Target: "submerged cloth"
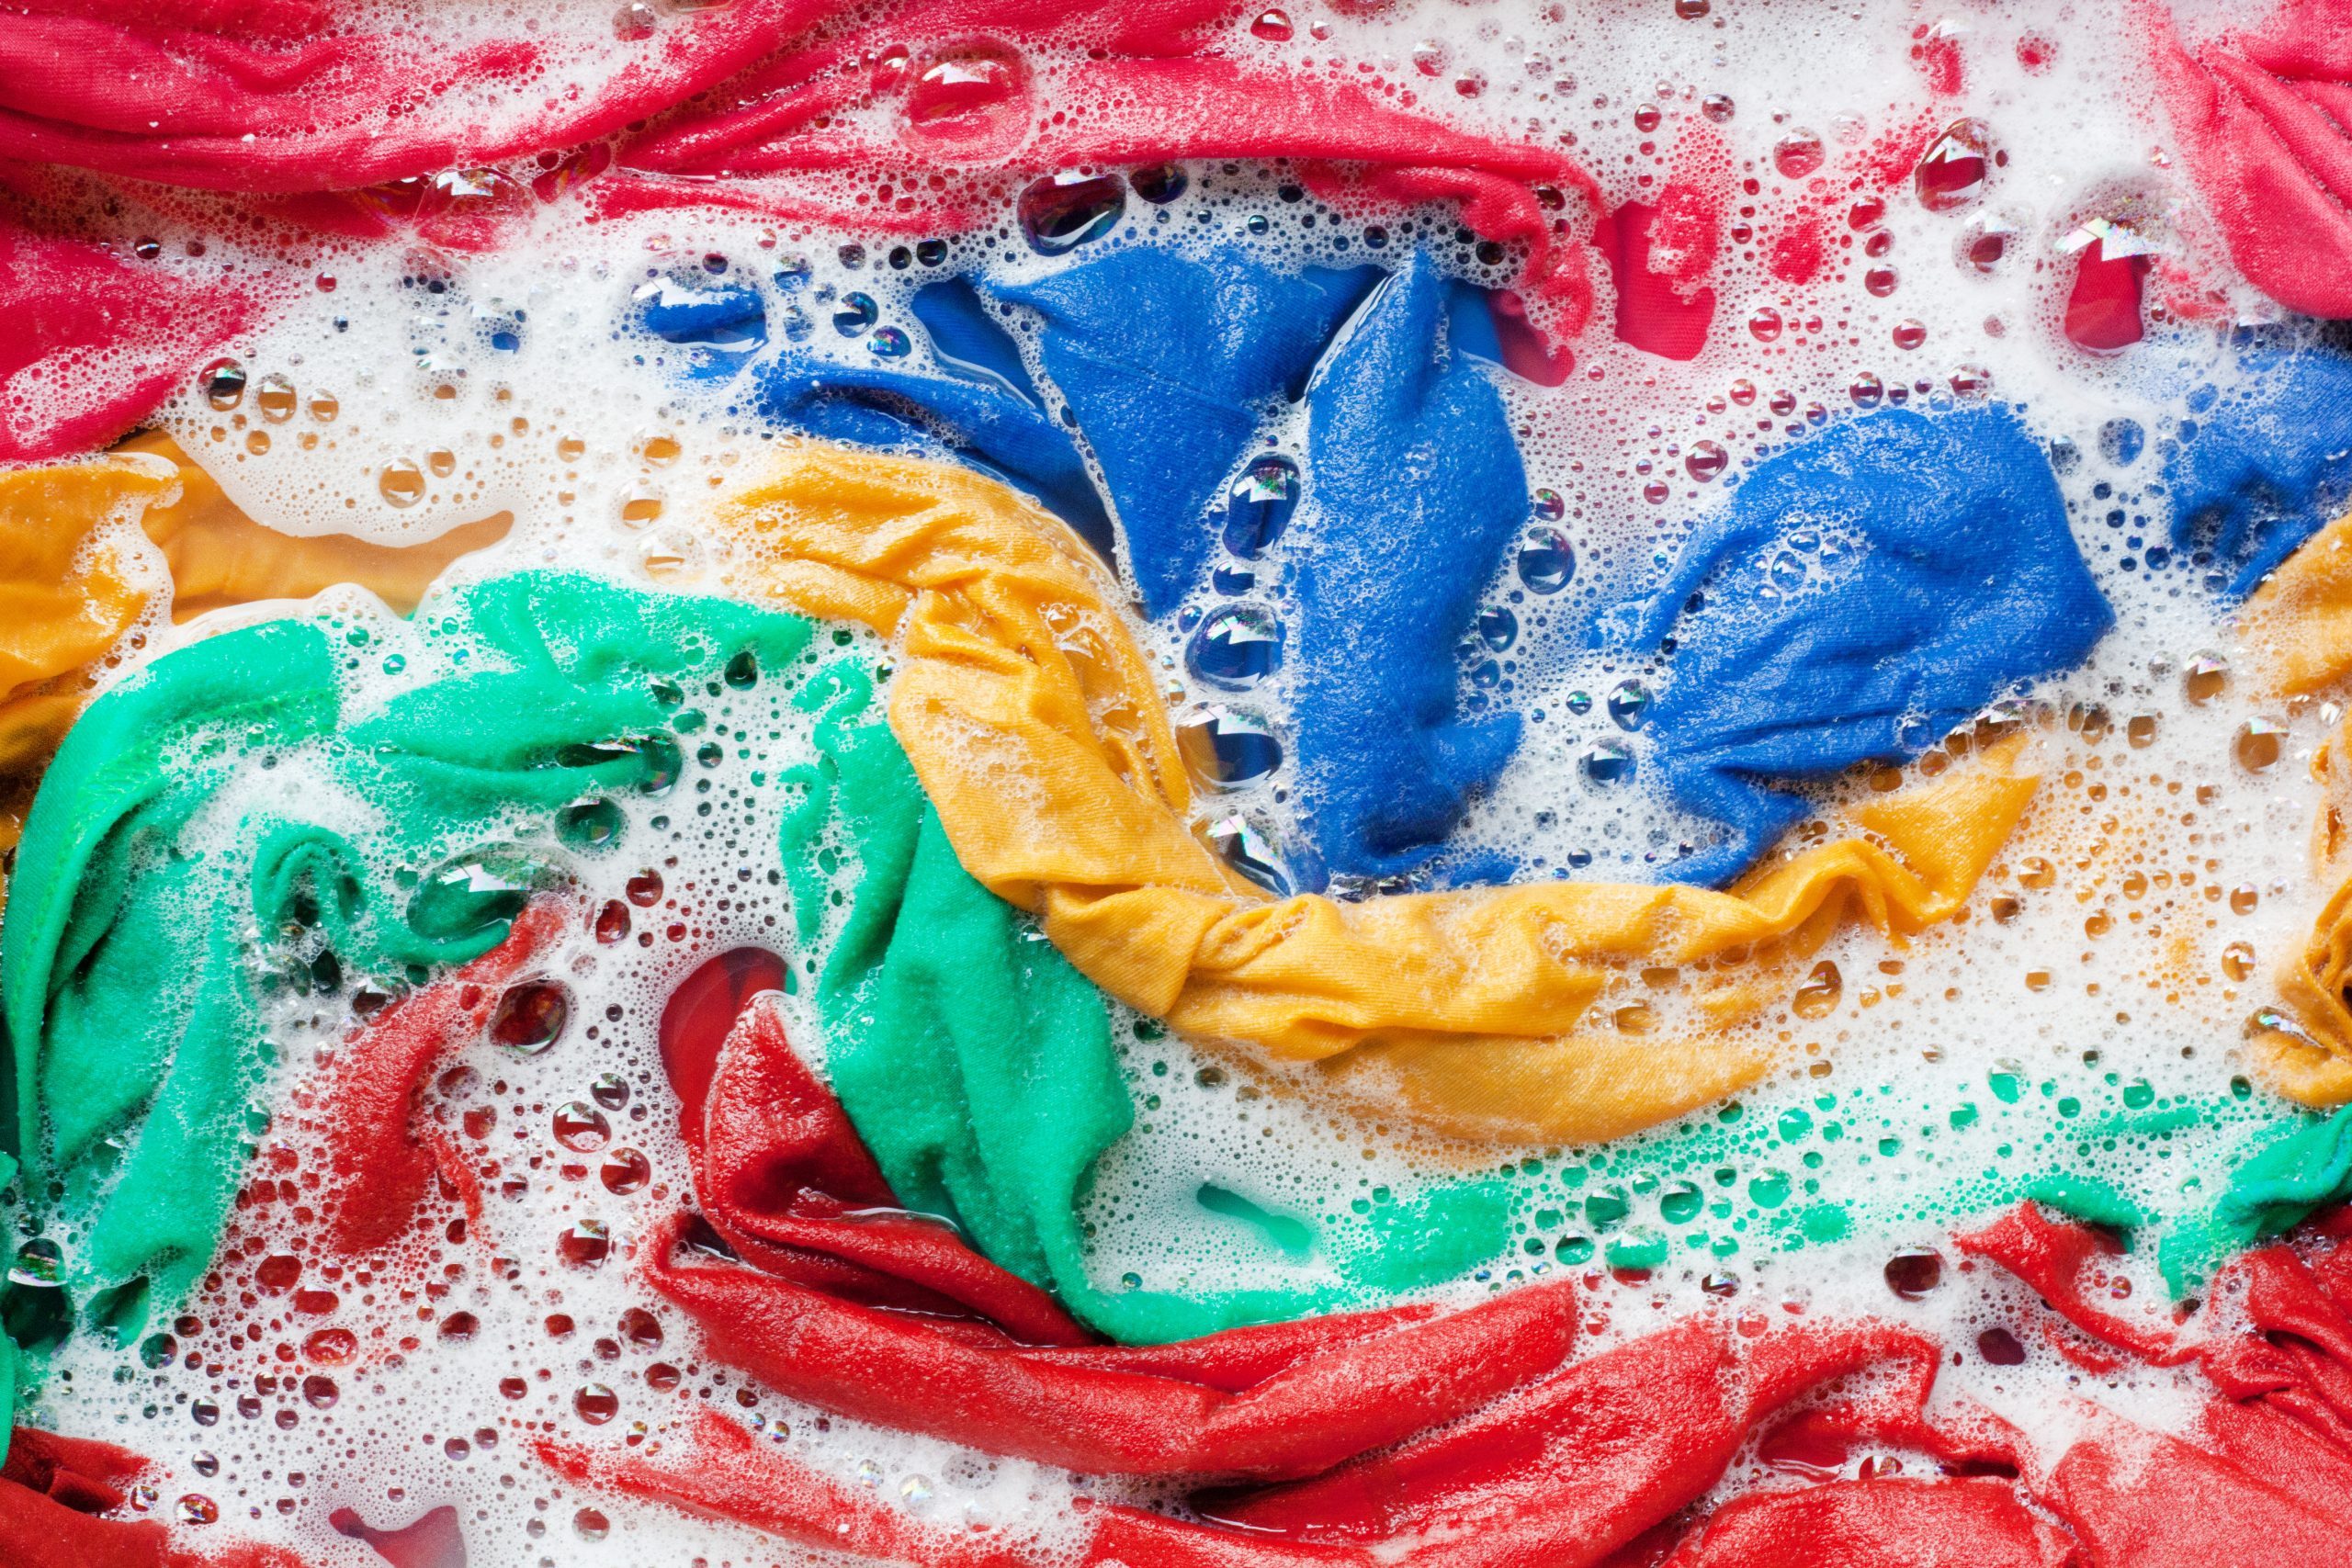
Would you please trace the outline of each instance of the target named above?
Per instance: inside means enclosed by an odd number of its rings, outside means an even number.
[[[2227,28],[2188,41],[2156,6],[2145,6],[2161,89],[2176,139],[2235,265],[2248,281],[2288,309],[2322,318],[2352,318],[2352,5],[2346,0],[2285,0],[2259,25]]]
[[[1113,996],[1195,1038],[1326,1065],[1333,1087],[1416,1122],[1474,1137],[1539,1142],[1602,1139],[1666,1120],[1756,1078],[1770,1056],[1713,1026],[1676,1039],[1577,1027],[1620,964],[1680,964],[1778,939],[1788,951],[1807,952],[1850,914],[1900,937],[1959,909],[2033,793],[2035,779],[2015,773],[2013,748],[1930,786],[1874,798],[1851,813],[1857,835],[1804,851],[1728,895],[1688,887],[1555,884],[1338,902],[1317,896],[1269,900],[1227,868],[1191,830],[1193,802],[1150,667],[1117,615],[1115,590],[1073,534],[997,483],[942,465],[784,443],[764,476],[718,501],[711,520],[738,553],[734,583],[828,618],[854,620],[897,639],[889,717],[962,864],[994,893],[1038,917],[1045,933],[1079,970]]]
[[[1385,282],[1379,269],[1282,271],[1234,246],[1191,257],[1153,245],[1112,249],[1029,282],[941,281],[914,295],[936,369],[840,364],[794,350],[757,361],[748,373],[751,402],[770,420],[830,439],[888,449],[933,445],[1029,491],[1110,559],[1123,559],[1148,614],[1165,617],[1199,587],[1220,535],[1243,565],[1272,545],[1218,503],[1272,407],[1304,400],[1307,511],[1285,534],[1295,571],[1283,608],[1267,606],[1296,671],[1285,740],[1297,758],[1301,819],[1308,844],[1293,880],[1317,891],[1331,874],[1366,880],[1413,872],[1437,855],[1474,795],[1491,784],[1518,743],[1518,718],[1461,719],[1455,649],[1528,507],[1527,485],[1503,401],[1476,364],[1503,353],[1486,300],[1416,254]],[[744,285],[679,285],[648,299],[642,320],[658,337],[697,350],[688,373],[713,376],[738,363],[737,347],[767,337],[759,294]],[[1009,306],[1035,315],[1038,354],[1057,405],[1035,386],[1001,314]],[[1509,863],[1488,855],[1453,868],[1455,880],[1500,879]],[[1087,457],[1101,465],[1106,493],[1098,492]],[[1112,547],[1113,514],[1125,549]]]
[[[1724,838],[1674,866],[1674,875],[1715,884],[1738,874],[1768,842],[1814,809],[1789,784],[1831,778],[1858,762],[1915,756],[2016,682],[2078,663],[2112,622],[2112,614],[2075,547],[2064,502],[2041,449],[2006,407],[1931,415],[1890,409],[1853,418],[1766,459],[1689,541],[1667,582],[1644,603],[1617,611],[1601,637],[1633,653],[1672,652],[1648,722],[1657,763],[1679,804],[1725,827]]]
[[[304,1568],[300,1559],[282,1548],[239,1541],[204,1551],[185,1543],[159,1518],[119,1518],[140,1477],[151,1469],[147,1460],[109,1444],[21,1428],[1,1448],[7,1461],[0,1472],[0,1560],[14,1568]],[[0,1427],[0,1439],[12,1436]]]
[[[656,1229],[637,1253],[640,1276],[703,1326],[711,1356],[752,1371],[778,1391],[839,1413],[1092,1472],[1301,1474],[1460,1414],[1559,1366],[1578,1327],[1571,1281],[1534,1286],[1452,1314],[1426,1305],[1306,1318],[1153,1348],[1097,1344],[1031,1285],[981,1259],[940,1223],[893,1210],[894,1195],[834,1101],[794,1055],[771,995],[750,998],[713,1057],[670,1056],[674,1084],[684,1065],[683,1128],[702,1215],[736,1259],[680,1253],[692,1230],[683,1215]]]
[[[1135,1112],[1120,1077],[1102,996],[1007,904],[974,881],[958,861],[901,750],[871,705],[871,682],[853,666],[832,665],[795,699],[820,712],[817,761],[782,777],[808,797],[785,827],[783,852],[800,941],[812,943],[831,901],[827,864],[858,866],[846,922],[826,955],[815,987],[832,1085],[902,1202],[960,1223],[988,1255],[1026,1280],[1052,1288],[1077,1317],[1121,1340],[1161,1342],[1433,1284],[1496,1256],[1509,1240],[1510,1199],[1499,1179],[1466,1182],[1380,1203],[1362,1219],[1341,1208],[1309,1221],[1310,1257],[1294,1260],[1263,1235],[1248,1237],[1257,1289],[1229,1292],[1106,1289],[1090,1280],[1077,1210],[1098,1157],[1131,1128]]]
[[[2164,462],[2164,479],[2172,503],[2172,541],[2226,581],[2225,596],[2242,598],[2300,547],[2352,497],[2352,355],[2314,344],[2298,350],[2248,349],[2238,354],[2239,386],[2224,395],[2209,385],[2190,396],[2190,411]]]
[[[2009,1343],[2108,1377],[2132,1361],[2197,1362],[2205,1394],[2177,1432],[2153,1431],[2086,1404],[2030,1430],[1935,1387],[1942,1359],[1972,1352],[1905,1326],[1869,1321],[1730,1325],[1698,1314],[1582,1359],[1451,1422],[1284,1483],[1256,1481],[1193,1495],[1192,1520],[1099,1503],[1077,1516],[1077,1535],[976,1534],[907,1513],[707,1410],[671,1455],[541,1439],[537,1454],[574,1482],[743,1523],[803,1545],[942,1568],[1249,1565],[1252,1568],[1498,1568],[1533,1561],[1566,1568],[1658,1562],[1674,1567],[2061,1568],[2079,1562],[2158,1568],[2342,1562],[2352,1515],[2352,1253],[2339,1222],[2244,1258],[2183,1329],[2160,1314],[2125,1312],[2106,1291],[2101,1237],[2025,1208],[1954,1241],[1962,1252],[2012,1270],[2028,1287],[2002,1331]],[[967,1406],[930,1408],[912,1392],[859,1392],[906,1409],[893,1423],[1061,1465],[1073,1462],[1063,1429],[1031,1431],[1001,1407],[1027,1390],[1008,1378]],[[744,1304],[711,1303],[732,1359],[800,1387],[814,1374],[783,1354],[775,1289],[749,1269],[663,1263],[731,1285]],[[1858,1453],[1891,1453],[1920,1479],[1844,1479]],[[1742,1456],[1756,1466],[1712,1507],[1700,1506]],[[1146,1420],[1137,1446],[1148,1461],[1161,1424]],[[1120,1461],[1091,1453],[1080,1468],[1119,1471]],[[1215,1356],[1216,1339],[1168,1351]],[[1442,1387],[1456,1363],[1431,1358]]]
[[[94,1322],[127,1335],[186,1292],[208,1263],[241,1169],[247,1108],[267,1066],[256,1010],[261,988],[316,972],[318,945],[343,974],[399,977],[408,965],[465,962],[495,946],[522,905],[528,872],[498,873],[477,859],[433,869],[507,828],[517,813],[549,813],[589,794],[642,788],[675,777],[676,746],[655,681],[714,678],[729,659],[748,651],[764,670],[785,668],[809,637],[806,621],[726,604],[627,592],[561,574],[524,574],[469,589],[435,618],[438,632],[476,640],[485,666],[400,693],[362,720],[343,724],[342,649],[315,621],[277,620],[224,634],[164,658],[93,705],[62,746],[27,821],[17,885],[0,931],[0,991],[14,1059],[0,1121],[35,1192],[55,1190],[79,1223],[65,1284]],[[249,952],[248,930],[282,934],[290,925],[310,934]],[[291,790],[266,787],[277,766],[305,772]],[[226,819],[215,806],[226,789],[242,807]],[[327,821],[376,821],[351,838]]]

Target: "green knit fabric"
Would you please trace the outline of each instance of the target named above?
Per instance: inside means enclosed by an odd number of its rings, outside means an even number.
[[[265,987],[315,973],[322,943],[336,971],[398,980],[475,957],[499,942],[526,895],[531,850],[433,869],[452,855],[547,825],[550,811],[584,795],[621,793],[674,777],[677,748],[663,699],[745,651],[773,669],[797,659],[813,629],[804,619],[726,604],[637,593],[570,574],[526,573],[473,587],[427,610],[432,645],[449,668],[350,716],[341,667],[368,657],[364,628],[336,638],[317,621],[279,620],[224,634],[172,654],[94,704],[67,737],[28,815],[0,940],[0,1000],[16,1067],[0,1119],[34,1205],[73,1239],[63,1275],[67,1295],[88,1318],[127,1337],[186,1296],[210,1259],[259,1121],[254,1097],[268,1065],[257,1009]],[[32,1325],[45,1292],[11,1289],[7,1321],[22,1339],[58,1329]],[[313,817],[372,824],[356,840]]]
[[[824,954],[814,997],[826,1027],[828,1077],[901,1202],[954,1218],[993,1260],[1057,1292],[1074,1315],[1121,1341],[1161,1342],[1303,1314],[1430,1284],[1491,1259],[1511,1240],[1510,1185],[1498,1178],[1437,1187],[1418,1199],[1320,1216],[1308,1229],[1307,1258],[1275,1226],[1256,1238],[1247,1272],[1276,1282],[1261,1289],[1191,1292],[1104,1289],[1091,1277],[1078,1213],[1097,1158],[1131,1128],[1135,1113],[1119,1074],[1107,1002],[1019,912],[987,892],[962,868],[904,754],[874,708],[872,682],[861,667],[830,665],[796,699],[822,714],[816,734],[820,761],[785,776],[808,795],[783,829],[785,862],[802,944],[818,941],[824,913],[847,886],[848,914]]]

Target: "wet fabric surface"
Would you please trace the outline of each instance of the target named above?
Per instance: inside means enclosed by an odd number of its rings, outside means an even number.
[[[2113,619],[2078,552],[2047,458],[2011,412],[1997,407],[1929,416],[1894,409],[1860,415],[1764,460],[1685,546],[1671,576],[1645,604],[1619,610],[1603,636],[1611,645],[1647,653],[1675,644],[1649,718],[1658,763],[1679,802],[1725,827],[1722,839],[1668,869],[1675,877],[1718,884],[1740,873],[1764,845],[1813,809],[1789,784],[1831,778],[1859,761],[1912,757],[2017,682],[2079,662]]]
[[[1279,1058],[1321,1060],[1382,1078],[1389,1103],[1430,1124],[1476,1137],[1560,1140],[1613,1136],[1706,1102],[1763,1070],[1763,1056],[1726,1034],[1663,1041],[1572,1032],[1616,961],[1675,963],[1778,937],[1803,953],[1849,916],[1908,933],[1957,909],[2034,791],[2002,754],[1951,779],[1858,807],[1854,821],[1877,838],[1835,840],[1764,872],[1735,896],[1678,886],[1550,884],[1339,903],[1314,896],[1266,900],[1227,870],[1185,826],[1192,794],[1145,659],[1103,602],[1110,581],[1073,536],[997,484],[937,465],[802,446],[780,451],[768,476],[730,498],[716,522],[759,548],[759,590],[819,617],[856,620],[899,640],[890,719],[965,868],[1001,897],[1030,912],[1079,970],[1115,998],[1195,1037],[1246,1042]],[[1723,1010],[1735,1016],[1761,998],[1727,993]]]
[[[2172,537],[2177,547],[2211,558],[2210,574],[2228,598],[2244,597],[2352,500],[2352,356],[2315,344],[2295,352],[2253,347],[2238,355],[2250,378],[2238,391],[2221,397],[2209,384],[2190,398],[2191,413],[2165,458],[2163,474],[2172,508]]]

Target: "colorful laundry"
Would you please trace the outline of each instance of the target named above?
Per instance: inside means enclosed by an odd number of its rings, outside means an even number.
[[[25,0],[0,25],[0,1565],[317,1568],[837,1557],[945,1568],[2248,1567],[2345,1562],[2352,1508],[2351,529],[2341,263],[2347,115],[2339,2],[2096,9],[1487,0],[1476,16],[1415,0],[618,3],[445,16],[413,0]]]

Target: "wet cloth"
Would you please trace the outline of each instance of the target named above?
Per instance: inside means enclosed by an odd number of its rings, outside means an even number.
[[[1740,874],[1766,844],[1815,810],[1792,785],[1834,777],[1857,762],[1914,756],[2017,682],[2079,663],[2113,619],[2075,547],[2063,500],[2041,447],[2006,407],[1930,415],[1889,409],[1850,419],[1765,459],[1692,536],[1663,586],[1605,622],[1603,643],[1642,655],[1672,651],[1647,723],[1657,764],[1679,805],[1724,827],[1722,838],[1668,868],[1675,877],[1717,885]]]
[[[2259,23],[2188,36],[2158,6],[2147,6],[2152,51],[2173,133],[2233,261],[2248,281],[2290,310],[2326,318],[2352,318],[2352,5],[2344,0],[2288,0]]]
[[[2176,547],[2204,561],[2228,598],[2244,597],[2352,500],[2352,355],[2316,344],[2294,351],[2255,346],[2238,352],[2239,384],[2225,394],[2208,385],[2190,394],[2188,413],[2164,458],[2164,478],[2172,508],[2171,536]]]
[[[1329,1065],[1324,1081],[1415,1122],[1477,1137],[1544,1142],[1612,1137],[1700,1106],[1767,1070],[1769,1055],[1715,1028],[1667,1039],[1575,1031],[1613,970],[1628,962],[1671,965],[1771,939],[1805,952],[1850,914],[1898,934],[1918,931],[1959,908],[2034,791],[2010,747],[1933,786],[1875,798],[1851,814],[1858,835],[1809,850],[1727,895],[1687,887],[1555,884],[1338,902],[1312,895],[1272,900],[1231,873],[1191,831],[1192,795],[1151,668],[1116,613],[1117,590],[1074,534],[997,483],[943,465],[791,443],[779,446],[765,474],[718,502],[711,525],[746,547],[743,585],[816,615],[859,622],[895,639],[889,719],[963,866],[996,895],[1030,912],[1073,965],[1113,996],[1193,1037]]]
[[[409,965],[464,963],[499,943],[523,900],[513,883],[435,864],[497,834],[518,810],[551,814],[586,794],[639,788],[675,775],[677,745],[653,682],[711,679],[739,653],[781,670],[808,638],[806,621],[715,603],[635,594],[559,575],[531,573],[473,588],[448,608],[483,655],[472,671],[418,685],[347,726],[337,671],[344,653],[315,620],[279,619],[220,635],[162,659],[91,705],[62,746],[27,821],[17,885],[0,929],[0,992],[15,1058],[0,1121],[36,1191],[54,1186],[79,1225],[65,1284],[94,1322],[126,1336],[184,1295],[209,1260],[242,1168],[248,1106],[267,1068],[256,991],[331,953],[339,974],[400,978]],[[280,932],[309,930],[295,952],[253,953],[245,931]],[[291,795],[266,785],[279,764],[311,770]],[[243,807],[230,823],[208,816],[225,791]],[[326,818],[380,823],[352,837]]]
[[[1494,782],[1520,739],[1515,716],[1466,722],[1457,713],[1456,648],[1528,507],[1527,485],[1503,401],[1487,379],[1501,348],[1483,297],[1442,279],[1424,254],[1386,277],[1376,268],[1280,270],[1235,247],[1193,255],[1139,245],[1090,256],[1033,282],[941,281],[917,293],[913,307],[929,337],[933,367],[834,362],[790,348],[753,364],[749,399],[771,421],[834,440],[887,449],[945,449],[1034,494],[1108,558],[1123,561],[1148,615],[1165,617],[1199,588],[1211,559],[1251,561],[1283,542],[1296,567],[1276,631],[1295,683],[1286,732],[1297,758],[1306,847],[1298,883],[1317,891],[1331,874],[1363,881],[1414,872],[1438,854],[1473,796]],[[731,284],[661,292],[643,311],[648,331],[697,353],[689,374],[720,374],[739,344],[768,336],[756,291]],[[1249,524],[1246,468],[1269,410],[1305,402],[1307,513],[1294,525]],[[1002,316],[1008,307],[1036,318],[1038,354],[1054,399],[1035,386]],[[1476,855],[1453,870],[1455,880],[1501,879],[1509,861]],[[1299,501],[1289,492],[1272,504],[1284,519]],[[1283,458],[1285,491],[1301,484]]]

